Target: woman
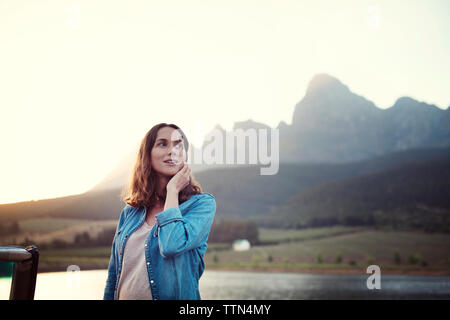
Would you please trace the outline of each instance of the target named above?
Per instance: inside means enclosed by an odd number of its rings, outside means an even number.
[[[113,242],[106,286],[103,299],[181,299],[196,300],[200,299],[198,283],[205,267],[203,257],[207,247],[207,240],[216,210],[216,204],[214,196],[208,193],[202,193],[201,187],[195,180],[187,163],[188,140],[180,128],[172,124],[161,123],[153,127],[142,140],[128,192],[124,197],[125,205],[121,213]]]

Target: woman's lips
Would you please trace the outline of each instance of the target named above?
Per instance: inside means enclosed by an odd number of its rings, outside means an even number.
[[[170,166],[174,166],[178,165],[178,162],[172,161],[164,161],[164,163]]]

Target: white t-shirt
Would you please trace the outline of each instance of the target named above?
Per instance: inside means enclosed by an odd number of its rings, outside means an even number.
[[[132,233],[125,246],[123,260],[122,269],[118,289],[118,300],[152,300],[152,296],[145,257],[145,241],[153,226],[154,225],[148,225],[146,220],[141,227]]]

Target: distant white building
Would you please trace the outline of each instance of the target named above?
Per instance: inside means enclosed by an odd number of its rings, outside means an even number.
[[[246,239],[238,239],[233,242],[233,250],[236,251],[244,251],[249,250],[251,246],[249,241]]]

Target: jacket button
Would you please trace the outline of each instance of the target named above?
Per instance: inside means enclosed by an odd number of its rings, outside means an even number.
[[[153,284],[154,282],[154,280],[151,280],[150,283]]]
[[[147,247],[148,245],[146,242],[144,246]]]
[[[150,262],[147,262],[147,265],[150,265]]]

